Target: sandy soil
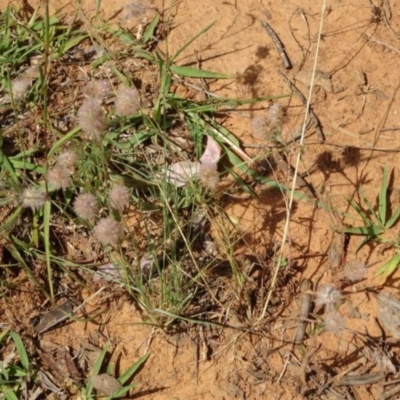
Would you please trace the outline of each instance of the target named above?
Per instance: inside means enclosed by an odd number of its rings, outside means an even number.
[[[398,287],[397,274],[386,282],[374,276],[376,271],[394,252],[381,246],[366,246],[356,255],[361,238],[351,237],[347,245],[346,260],[360,259],[369,266],[367,278],[360,283],[348,286],[340,312],[345,317],[346,331],[339,335],[324,333],[306,336],[303,348],[293,348],[283,343],[293,340],[295,329],[286,323],[298,308],[299,285],[303,278],[310,278],[314,284],[335,283],[343,265],[334,265],[327,259],[335,231],[350,220],[341,221],[325,209],[306,202],[296,202],[290,229],[290,254],[294,272],[279,296],[286,295],[272,300],[282,304],[280,317],[262,334],[230,329],[202,327],[169,335],[141,324],[141,315],[123,294],[112,301],[97,323],[74,323],[44,335],[46,339],[71,346],[99,331],[112,340],[119,369],[123,370],[148,349],[152,356],[136,378],[136,398],[153,399],[251,399],[334,398],[330,397],[307,397],[304,368],[310,363],[316,377],[330,371],[342,372],[360,357],[358,350],[364,346],[361,336],[367,334],[376,339],[383,335],[375,319],[378,315],[376,299],[364,290],[385,284],[389,291]],[[356,2],[337,0],[325,10],[317,67],[320,74],[312,96],[312,107],[321,122],[326,141],[321,145],[314,129],[308,130],[300,168],[325,204],[341,212],[350,211],[346,199],[359,200],[360,188],[373,203],[376,199],[382,176],[382,169],[386,164],[393,172],[391,199],[395,207],[399,197],[398,154],[400,139],[396,130],[385,130],[399,127],[400,98],[398,72],[400,68],[399,42],[392,30],[400,33],[400,3],[391,0],[391,29],[386,22],[383,8],[375,13],[368,0]],[[219,95],[238,98],[290,94],[291,90],[277,72],[283,72],[306,96],[316,50],[321,8],[320,2],[308,0],[279,0],[272,2],[251,0],[203,1],[197,5],[189,0],[175,2],[122,0],[103,3],[101,10],[105,18],[119,23],[136,32],[139,23],[150,19],[156,10],[166,10],[172,21],[172,29],[166,42],[159,45],[171,54],[213,20],[216,25],[181,54],[177,64],[194,65],[199,62],[202,68],[231,75],[238,79],[211,83],[209,90]],[[231,200],[225,204],[227,213],[238,219],[245,244],[236,250],[237,257],[255,256],[260,258],[281,240],[286,212],[283,198],[266,187],[257,187],[260,201],[247,198]],[[266,102],[252,107],[242,107],[229,114],[224,124],[240,138],[247,153],[254,158],[259,154],[260,139],[254,133],[250,122],[270,105]],[[288,109],[282,135],[288,140],[298,130],[304,117],[304,108],[298,98],[288,97],[277,101]],[[261,25],[260,20],[268,21],[284,44],[293,68],[287,71],[270,38]],[[355,398],[376,399],[383,390],[382,381],[374,385],[357,385],[347,389]],[[290,178],[280,171],[279,178],[290,185]],[[287,157],[294,164],[295,156],[293,147]],[[83,12],[89,16],[93,11],[86,5]],[[393,346],[392,351],[397,355],[399,346]],[[57,8],[60,4],[51,1],[51,7]],[[21,315],[16,321],[27,320]],[[396,226],[391,234],[399,233]]]

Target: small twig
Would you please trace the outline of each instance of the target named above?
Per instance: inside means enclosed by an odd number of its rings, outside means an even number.
[[[400,391],[400,385],[398,385],[399,381],[398,379],[393,381],[383,383],[383,386],[388,385],[397,385],[392,388],[384,391],[381,395],[378,400],[386,400],[391,398],[398,394]]]
[[[302,381],[306,388],[307,384],[307,369],[308,371],[312,368],[309,368],[309,362],[312,357],[319,352],[320,348],[321,348],[321,344],[317,344],[316,349],[310,348],[307,349],[301,362],[301,368],[300,366],[301,371],[300,373]]]
[[[300,286],[301,294],[300,304],[299,311],[299,321],[294,341],[295,345],[299,345],[303,342],[307,326],[307,322],[311,308],[312,297],[310,292],[312,288],[311,282],[307,279],[303,279]]]
[[[340,381],[335,382],[334,381],[332,386],[335,387],[341,386],[362,385],[368,385],[380,382],[385,376],[385,373],[381,372],[378,373],[375,373],[363,375],[351,376],[347,376],[340,380]]]
[[[400,130],[400,126],[392,126],[394,127],[381,128],[380,131],[382,132],[389,131],[393,131]]]
[[[289,59],[284,46],[282,42],[276,33],[272,28],[267,22],[261,21],[262,26],[263,26],[267,33],[271,38],[274,43],[275,46],[282,61],[284,68],[288,69],[292,69],[292,65]]]
[[[317,198],[315,190],[310,184],[306,182],[304,178],[298,174],[295,178],[294,173],[292,166],[284,159],[284,157],[278,152],[273,155],[274,159],[278,166],[282,171],[287,171],[291,178],[296,180],[296,185],[301,189],[311,198]]]
[[[322,143],[325,141],[325,137],[322,130],[321,124],[318,118],[310,106],[308,112],[309,110],[310,118],[312,119],[314,127],[315,127],[317,135],[319,139],[320,143]],[[285,82],[290,88],[300,99],[300,100],[305,107],[307,107],[307,100],[303,94],[300,91],[285,75],[278,71],[278,73]]]
[[[373,36],[372,35],[368,35],[368,40],[384,46],[395,52],[400,53],[400,50],[388,44],[377,39]]]

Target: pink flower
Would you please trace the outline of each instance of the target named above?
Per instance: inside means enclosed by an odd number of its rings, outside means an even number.
[[[117,185],[112,188],[112,189],[109,194],[109,198],[111,206],[119,211],[123,211],[129,204],[130,198],[130,192],[128,188],[122,185]]]
[[[99,141],[102,137],[107,127],[107,122],[105,114],[98,100],[93,98],[87,98],[82,104],[78,112],[78,117],[79,123],[85,135],[90,139]]]
[[[110,93],[112,88],[110,82],[107,80],[94,80],[89,82],[88,82],[84,89],[83,90],[84,95],[88,98],[91,98],[96,99],[100,101]]]
[[[96,239],[104,245],[115,245],[121,241],[123,234],[123,229],[120,223],[112,218],[108,217],[108,218],[101,218],[94,228],[93,232]]]
[[[82,193],[77,196],[73,204],[74,211],[80,218],[90,220],[94,220],[99,210],[99,206],[96,199],[94,195],[87,193]]]
[[[335,306],[339,305],[342,299],[342,295],[340,291],[335,288],[332,284],[326,284],[321,287],[317,292],[317,294],[315,302],[317,307],[325,306],[325,309],[329,311],[334,310]]]
[[[283,122],[284,116],[284,110],[282,105],[278,103],[274,103],[267,111],[267,119],[270,129],[275,130],[281,126]]]
[[[349,281],[354,282],[364,279],[367,273],[367,269],[365,263],[355,260],[354,261],[350,261],[345,264],[343,274],[344,272],[344,275]]]
[[[266,140],[268,137],[269,132],[268,131],[268,126],[266,118],[263,116],[257,116],[252,119],[252,127],[253,133],[256,138]]]
[[[74,168],[77,162],[77,157],[76,153],[71,150],[65,150],[59,154],[57,158],[57,163],[58,165],[63,166],[67,169],[71,171],[73,171]]]
[[[339,333],[344,329],[345,325],[343,317],[336,311],[329,311],[329,312],[325,314],[323,319],[324,321],[324,327],[325,331],[333,333]]]
[[[121,88],[117,91],[116,95],[115,104],[115,110],[117,115],[122,116],[129,116],[135,114],[140,108],[140,98],[138,90],[134,87],[129,88]]]
[[[203,187],[204,187],[211,190],[215,190],[218,186],[219,178],[218,168],[216,164],[202,163],[199,168],[199,174],[198,172],[199,179]]]
[[[23,208],[30,208],[34,211],[40,208],[44,205],[46,198],[46,194],[35,187],[25,188],[21,196],[21,200]]]
[[[57,190],[61,189],[65,191],[71,184],[70,173],[66,168],[60,165],[57,164],[54,166],[48,171],[47,178],[49,185],[56,190]]]

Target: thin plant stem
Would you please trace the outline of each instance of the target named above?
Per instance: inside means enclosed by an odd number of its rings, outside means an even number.
[[[321,10],[321,18],[319,26],[318,37],[313,66],[313,71],[311,79],[304,118],[299,144],[298,152],[296,157],[296,161],[290,193],[289,201],[287,205],[287,212],[281,246],[274,270],[271,282],[266,301],[265,302],[262,313],[258,320],[255,323],[256,325],[262,321],[266,314],[272,295],[274,291],[278,275],[284,256],[284,251],[289,233],[294,196],[301,156],[304,145],[305,135],[314,84],[315,74],[317,67],[318,58],[321,39],[326,4],[326,0],[323,0]]]

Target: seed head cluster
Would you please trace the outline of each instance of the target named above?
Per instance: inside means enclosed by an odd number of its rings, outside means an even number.
[[[61,165],[57,164],[56,165],[50,168],[47,175],[47,179],[50,186],[56,190],[62,189],[64,192],[71,184],[71,179],[69,170]]]
[[[219,176],[217,164],[209,163],[202,163],[199,168],[199,172],[198,174],[200,182],[206,189],[214,190],[217,188],[219,180]]]
[[[91,98],[101,100],[106,97],[109,93],[111,93],[112,88],[110,82],[107,80],[99,80],[95,81],[91,81],[87,84],[83,90],[84,95],[88,98]]]
[[[109,245],[113,246],[118,244],[121,240],[123,236],[123,229],[121,224],[111,217],[110,217],[100,219],[94,228],[93,233],[95,238],[104,245]]]
[[[99,206],[95,197],[95,196],[89,193],[80,193],[76,198],[73,204],[74,211],[80,218],[85,219],[90,221],[94,220],[99,210]]]
[[[107,126],[107,122],[106,118],[105,113],[99,101],[95,98],[90,97],[85,99],[80,108],[78,112],[78,120],[83,132],[87,138],[91,140],[100,141],[106,130]]]
[[[21,199],[22,206],[25,208],[31,208],[33,212],[34,211],[35,211],[43,206],[45,202],[46,198],[46,194],[42,191],[39,189],[35,187],[28,187],[22,192]]]
[[[342,300],[342,293],[331,284],[324,285],[318,290],[317,295],[315,302],[317,307],[324,306],[326,310],[331,310],[340,304]]]
[[[134,87],[129,88],[121,88],[117,91],[116,95],[115,104],[115,110],[117,115],[124,117],[130,116],[136,113],[140,108],[140,98],[138,90]]]
[[[326,313],[325,314],[323,318],[324,324],[324,328],[326,332],[330,332],[336,334],[341,332],[345,327],[344,318],[336,311],[333,310]]]
[[[274,136],[277,132],[278,134],[284,121],[284,109],[282,105],[278,103],[274,103],[267,111],[266,114],[254,117],[252,120],[252,129],[255,137],[259,138],[257,139],[267,140]]]
[[[364,279],[367,273],[367,269],[365,263],[362,262],[357,260],[353,260],[355,261],[350,261],[345,264],[344,269],[344,274],[345,278],[352,282],[356,282],[361,280]]]
[[[129,205],[130,197],[130,193],[128,188],[122,185],[115,185],[111,190],[109,194],[109,200],[112,207],[117,210],[121,212]]]

